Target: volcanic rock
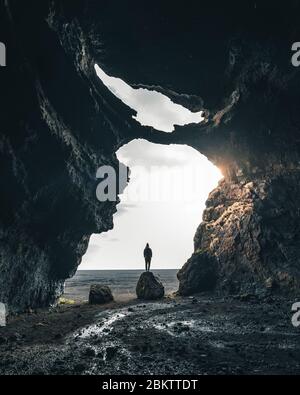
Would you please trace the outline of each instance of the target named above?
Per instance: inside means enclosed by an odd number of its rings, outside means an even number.
[[[164,295],[164,288],[161,282],[157,276],[156,276],[151,272],[145,272],[143,273],[142,273],[137,284],[136,291],[137,296],[139,299],[150,300],[154,300],[162,298]]]
[[[184,295],[190,295],[197,292],[208,291],[213,290],[216,284],[217,272],[217,267],[214,258],[207,254],[199,251],[192,255],[192,256],[178,273],[179,285],[179,294]]]
[[[90,288],[89,297],[89,304],[104,304],[113,301],[113,296],[111,291],[109,287],[104,285],[97,284],[93,284]]]
[[[179,272],[178,277],[180,282],[179,291],[183,294],[192,293],[205,288],[212,289],[213,282],[216,281],[216,289],[225,294],[245,294],[262,295],[267,292],[288,293],[298,294],[300,285],[300,269],[298,264],[300,253],[300,224],[299,220],[300,206],[300,190],[298,186],[300,179],[299,174],[290,174],[265,177],[251,182],[239,182],[227,180],[222,180],[217,188],[210,194],[206,203],[207,207],[203,214],[203,221],[200,225],[194,238],[195,252]],[[206,251],[203,254],[196,251]]]

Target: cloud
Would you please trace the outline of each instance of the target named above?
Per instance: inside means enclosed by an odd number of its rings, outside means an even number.
[[[98,244],[89,244],[88,251],[89,254],[97,253],[101,248]],[[104,235],[103,233],[102,238]]]
[[[186,151],[184,146],[173,146],[171,151],[167,145],[154,144],[142,139],[134,140],[119,149],[117,153],[118,159],[123,163],[130,167],[137,166],[142,166],[146,167],[155,166],[166,166],[171,167],[178,166],[182,166],[188,162]],[[199,155],[198,151],[194,151],[195,155]],[[190,147],[191,153],[193,149]]]
[[[131,209],[135,208],[139,205],[132,203],[125,203],[121,202],[117,207],[117,211],[115,215],[116,216],[121,215],[125,213]]]

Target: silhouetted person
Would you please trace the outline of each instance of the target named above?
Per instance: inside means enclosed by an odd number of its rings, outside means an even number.
[[[151,262],[152,256],[152,252],[151,248],[150,248],[148,243],[147,243],[145,248],[144,251],[145,265],[146,271],[149,271],[150,269]]]

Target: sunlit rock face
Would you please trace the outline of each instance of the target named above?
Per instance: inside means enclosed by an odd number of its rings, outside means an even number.
[[[291,293],[299,294],[300,276],[299,266],[300,246],[300,206],[299,199],[300,195],[299,184],[300,177],[298,173],[291,172],[271,178],[261,178],[251,181],[229,182],[225,180],[221,181],[219,185],[209,196],[203,216],[203,221],[200,225],[194,238],[195,252],[191,258],[178,274],[180,281],[180,293],[185,295],[201,291],[210,291],[214,290],[228,294],[249,294],[264,295],[274,292],[285,294]]]
[[[287,292],[294,292],[298,283],[299,255],[298,251],[299,141],[300,113],[299,109],[300,71],[291,64],[291,45],[299,40],[298,3],[293,1],[290,6],[272,5],[272,10],[256,1],[206,5],[195,2],[188,7],[166,1],[154,6],[149,2],[120,1],[117,9],[112,1],[47,1],[31,2],[1,1],[1,39],[7,46],[7,67],[1,68],[0,159],[1,198],[0,213],[1,256],[0,301],[8,303],[12,310],[52,304],[61,291],[64,279],[73,274],[85,252],[90,234],[102,232],[112,227],[112,215],[116,209],[116,202],[100,203],[95,198],[97,168],[103,164],[119,165],[114,153],[121,145],[139,136],[153,142],[187,144],[197,149],[222,170],[225,179],[209,198],[207,209],[195,239],[195,252],[201,249],[217,263],[217,279],[215,287],[232,290],[272,281],[281,284]],[[96,62],[107,74],[123,79],[134,87],[146,87],[165,94],[174,101],[194,111],[206,110],[203,124],[175,127],[174,133],[164,133],[138,124],[132,117],[134,113],[104,87],[94,72]],[[189,272],[186,265],[180,279],[186,283],[185,273]]]

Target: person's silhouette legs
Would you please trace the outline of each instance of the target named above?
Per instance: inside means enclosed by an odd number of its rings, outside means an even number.
[[[147,263],[147,271],[150,271],[151,260],[148,260]]]

